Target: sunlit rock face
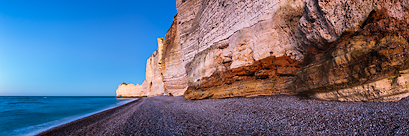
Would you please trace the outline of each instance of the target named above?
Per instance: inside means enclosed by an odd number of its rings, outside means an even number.
[[[183,95],[183,94],[187,88],[187,76],[186,71],[184,65],[180,65],[182,64],[182,49],[180,45],[180,39],[178,27],[177,22],[178,16],[177,18],[177,14],[174,19],[170,29],[168,31],[165,36],[163,59],[162,69],[163,75],[163,79],[165,87],[165,91],[164,94],[167,95],[174,96],[178,96]]]
[[[408,42],[409,2],[405,0],[367,0],[357,1],[339,0],[233,0],[229,1],[187,0],[177,0],[177,13],[170,28],[163,39],[158,40],[158,50],[154,52],[147,62],[146,79],[142,85],[134,87],[128,86],[141,93],[127,93],[131,95],[152,96],[164,94],[176,96],[181,95],[188,99],[212,99],[232,97],[242,97],[277,94],[300,95],[323,100],[354,101],[394,101],[408,96],[408,53],[407,48]],[[131,90],[124,86],[119,86],[118,91]]]
[[[187,78],[185,69],[183,65],[180,65],[182,60],[181,61],[182,52],[179,40],[179,35],[176,23],[177,17],[176,15],[171,27],[165,35],[165,39],[161,38],[158,38],[158,50],[154,51],[147,61],[146,66],[146,78],[142,85],[134,85],[120,86],[117,91],[117,96],[151,96],[164,95],[179,96],[183,94],[187,88]]]
[[[408,12],[409,8],[408,1],[401,0],[393,1],[340,1],[307,0],[303,1],[238,1],[222,2],[200,1],[178,2],[178,11],[183,11],[184,14],[178,17],[186,18],[179,23],[183,26],[192,26],[181,30],[181,43],[185,50],[185,60],[189,87],[184,96],[189,99],[222,98],[228,97],[247,96],[282,93],[289,94],[305,95],[309,97],[325,100],[352,101],[395,101],[408,96],[408,90],[406,72],[408,66],[407,57]]]
[[[159,37],[158,42],[159,46],[158,50],[154,52],[150,58],[148,59],[146,72],[146,76],[147,92],[148,96],[153,96],[160,95],[164,93],[164,86],[162,72],[162,67],[161,62],[162,64],[163,48],[163,39]]]
[[[117,90],[116,91],[117,97],[139,97],[144,96],[144,89],[142,85],[135,85],[131,83],[130,84],[122,83],[123,84],[119,85]]]
[[[124,97],[136,97],[151,96],[155,96],[164,94],[165,89],[163,81],[162,71],[163,68],[161,64],[163,59],[163,42],[164,42],[163,38],[158,38],[158,50],[157,50],[153,52],[151,57],[148,58],[146,65],[146,78],[144,82],[140,85],[128,84],[129,85],[124,84],[124,83],[119,86],[116,92],[117,92],[117,97],[121,96]]]
[[[305,49],[298,37],[299,33],[297,26],[297,22],[301,18],[304,5],[304,1],[300,0],[284,0],[286,1],[265,0],[219,1],[177,1],[178,19],[178,27],[180,30],[180,43],[183,51],[182,62],[186,69],[188,85],[188,89],[184,95],[186,99],[221,98],[243,96],[268,95],[288,92],[284,87],[284,83],[288,81],[300,68],[300,64],[303,60]],[[264,74],[264,76],[255,76],[260,74]]]

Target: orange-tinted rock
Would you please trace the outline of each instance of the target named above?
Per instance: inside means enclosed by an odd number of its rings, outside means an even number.
[[[126,86],[120,86],[118,92],[124,92],[133,88],[143,95],[183,95],[188,99],[194,99],[238,97],[273,94],[300,94],[315,98],[326,100],[359,101],[386,101],[397,100],[407,96],[407,59],[407,47],[409,35],[409,0],[368,0],[360,1],[338,0],[252,0],[230,1],[176,0],[177,14],[163,41],[159,40],[158,50],[149,59],[147,65],[146,80],[140,87]],[[126,94],[134,95],[137,93],[133,92]]]
[[[294,81],[289,86],[297,93],[314,98],[326,100],[353,101],[395,101],[403,98],[409,96],[409,89],[408,74],[409,65],[408,22],[389,16],[386,9],[382,9],[372,11],[363,28],[352,34],[347,34],[327,47],[332,47],[323,58],[305,67],[295,76]]]
[[[226,68],[228,70],[220,72],[216,72],[209,77],[205,77],[195,82],[190,83],[188,90],[184,93],[185,98],[190,99],[213,99],[231,97],[243,97],[247,96],[268,95],[272,95],[282,93],[288,94],[290,92],[285,89],[285,83],[289,81],[299,70],[301,67],[300,62],[292,60],[289,56],[283,56],[281,57],[268,57],[259,61],[255,61],[252,65],[244,66],[237,68],[230,69]]]
[[[385,12],[390,16],[401,20],[409,23],[409,1],[405,0],[363,0],[359,1],[353,0],[305,0],[306,4],[304,10],[303,15],[298,23],[300,29],[302,33],[303,42],[307,44],[312,44],[318,48],[323,49],[328,48],[324,46],[335,41],[342,35],[344,31],[352,31],[354,32],[362,28],[371,11],[381,9],[385,9]]]

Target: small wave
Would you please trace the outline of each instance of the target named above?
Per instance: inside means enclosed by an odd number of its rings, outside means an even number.
[[[107,108],[90,113],[84,115],[80,115],[72,116],[57,120],[37,125],[15,130],[14,131],[15,134],[22,133],[21,135],[28,136],[35,135],[47,130],[51,129],[58,126],[69,123],[76,120],[90,116],[106,110],[112,109],[128,103],[137,99],[137,98],[135,99],[131,99],[123,101],[108,107],[109,108]],[[24,133],[25,132],[29,132],[30,130],[30,133]]]

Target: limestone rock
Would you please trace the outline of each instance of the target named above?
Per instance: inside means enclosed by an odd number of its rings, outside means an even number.
[[[158,50],[153,53],[152,55],[153,56],[149,58],[147,64],[147,72],[146,77],[147,75],[146,81],[148,85],[147,90],[148,88],[148,96],[154,96],[163,94],[165,90],[163,81],[162,72],[162,64],[161,66],[163,51],[163,40],[162,38],[158,38]],[[149,79],[148,77],[149,75]]]
[[[127,97],[132,97],[151,96],[155,96],[164,94],[165,90],[162,73],[162,69],[163,69],[161,64],[163,59],[163,38],[158,38],[158,50],[153,52],[151,57],[147,60],[146,67],[146,78],[144,82],[140,85],[129,84],[129,85],[122,84],[118,87],[117,92],[117,98],[118,96]]]
[[[165,87],[165,95],[178,96],[183,95],[187,88],[187,76],[185,68],[182,64],[182,49],[180,45],[180,39],[178,31],[177,19],[177,15],[176,15],[172,24],[171,27],[166,34],[164,43],[163,62],[162,66],[163,76],[163,80]]]
[[[220,98],[242,96],[250,96],[283,93],[287,92],[284,87],[284,83],[289,81],[290,77],[295,74],[300,67],[299,63],[303,60],[305,49],[297,37],[299,32],[297,27],[297,23],[302,14],[304,3],[302,0],[288,0],[282,1],[260,0],[253,1],[247,0],[243,1],[184,1],[186,2],[178,1],[178,17],[182,49],[184,53],[182,65],[186,65],[187,78],[189,87],[184,96],[189,99]],[[261,61],[269,65],[277,62],[267,62],[267,60],[275,60],[279,61],[281,59],[291,63],[266,67],[262,67]],[[264,77],[259,75],[264,73]],[[242,87],[234,87],[238,85]]]
[[[342,0],[305,0],[306,5],[305,6],[303,14],[299,22],[299,28],[306,39],[303,41],[307,44],[313,44],[319,48],[324,49],[324,44],[325,45],[338,39],[344,31],[356,31],[360,29],[363,25],[369,14],[375,9],[386,9],[388,14],[395,18],[408,22],[409,20],[409,2],[406,0],[362,0],[358,1]]]
[[[118,89],[116,91],[117,97],[139,97],[144,96],[143,90],[144,90],[142,86],[140,85],[135,85],[131,83],[129,84],[123,84],[119,85]]]
[[[289,85],[297,93],[315,98],[326,100],[351,101],[396,101],[408,96],[409,94],[407,69],[409,69],[409,33],[408,28],[409,24],[404,18],[397,18],[388,14],[391,12],[384,8],[373,10],[364,24],[363,28],[355,32],[344,32],[343,36],[333,43],[324,45],[330,47],[326,55],[319,60],[303,68]]]
[[[169,95],[183,95],[188,99],[211,99],[231,97],[241,97],[278,94],[303,95],[313,98],[328,100],[351,101],[387,101],[398,100],[408,95],[407,85],[408,53],[407,49],[409,33],[409,0],[361,0],[357,1],[339,0],[227,0],[210,1],[206,0],[176,0],[177,13],[170,28],[163,39],[158,39],[158,48],[147,61],[146,80],[142,85],[120,85],[117,91],[119,95],[129,95],[152,96],[164,94]]]
[[[300,62],[294,60],[287,56],[283,56],[281,57],[269,57],[255,62],[251,65],[243,66],[238,68],[228,69],[224,71],[217,70],[217,68],[213,69],[215,72],[211,76],[198,79],[194,82],[189,82],[189,86],[188,90],[184,93],[185,98],[190,99],[215,99],[219,98],[251,96],[264,95],[270,95],[282,93],[285,94],[289,94],[290,92],[286,90],[285,85],[286,82],[291,80],[292,78],[300,68]],[[192,76],[194,77],[189,77],[189,81],[197,78],[197,76]],[[193,63],[192,68],[197,68]],[[200,60],[199,58],[194,60]]]
[[[187,88],[187,76],[186,71],[184,66],[180,65],[181,61],[182,52],[179,40],[180,39],[177,27],[177,14],[171,27],[165,35],[165,39],[161,38],[158,38],[158,50],[154,51],[151,57],[147,60],[146,67],[146,78],[142,85],[130,86],[121,86],[118,88],[117,95],[128,96],[128,95],[135,96],[155,96],[165,94],[163,95],[179,96],[183,94]]]
[[[231,50],[236,46],[243,44],[247,44],[254,52],[254,59],[259,60],[270,56],[270,52],[276,57],[288,55],[293,52],[293,59],[302,60],[302,55],[295,56],[298,51],[295,47],[299,44],[293,36],[296,28],[297,18],[301,17],[304,4],[303,0],[287,0],[283,1],[273,0],[258,0],[228,1],[214,1],[194,0],[192,1],[179,2],[177,9],[181,40],[181,44],[185,53],[184,59],[185,63],[184,65],[188,63],[193,59],[195,55],[222,41],[227,39],[236,33],[241,33],[228,44],[234,46]]]

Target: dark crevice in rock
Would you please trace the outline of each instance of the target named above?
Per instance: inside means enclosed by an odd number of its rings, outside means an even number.
[[[364,23],[362,29],[355,32],[343,32],[343,35],[335,41],[326,45],[327,49],[318,49],[310,45],[304,63],[305,67],[296,75],[290,87],[301,96],[310,96],[318,93],[335,91],[374,82],[383,79],[400,75],[399,71],[409,69],[408,37],[408,23],[404,21],[388,16],[386,9],[373,10]],[[389,95],[384,96],[380,96],[379,99],[383,97],[388,97]]]

